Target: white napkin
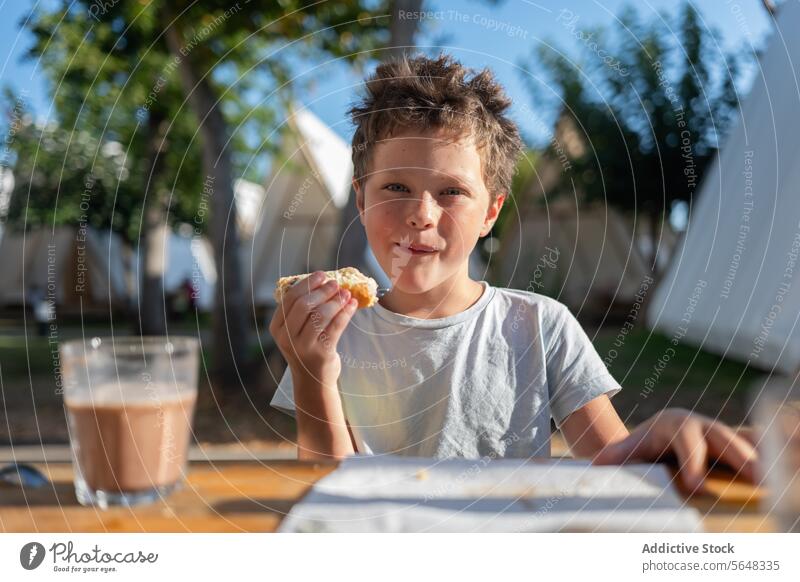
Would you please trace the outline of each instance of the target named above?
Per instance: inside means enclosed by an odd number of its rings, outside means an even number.
[[[294,506],[278,528],[280,532],[324,531],[329,532],[494,532],[607,531],[630,532],[702,532],[700,513],[685,504],[673,489],[665,467],[653,464],[614,466],[593,466],[590,462],[567,459],[439,459],[390,456],[355,455],[346,458],[336,470],[316,483],[305,497]]]

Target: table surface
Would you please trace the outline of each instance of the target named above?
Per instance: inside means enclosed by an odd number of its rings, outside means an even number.
[[[290,509],[310,488],[315,482],[335,469],[337,462],[314,462],[290,460],[260,462],[220,461],[191,463],[186,482],[170,496],[152,504],[130,508],[121,507],[105,510],[79,505],[74,493],[71,463],[36,464],[50,479],[53,485],[39,489],[25,489],[0,483],[0,531],[7,532],[273,532]],[[764,490],[734,478],[731,473],[714,469],[707,480],[709,493],[687,497],[687,504],[698,509],[703,516],[703,526],[707,532],[774,532],[774,523],[759,509]]]

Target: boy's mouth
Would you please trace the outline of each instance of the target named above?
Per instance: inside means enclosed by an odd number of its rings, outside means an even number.
[[[437,253],[438,249],[424,245],[418,244],[409,244],[395,243],[398,247],[406,251],[410,252],[413,256],[420,255],[433,255]]]

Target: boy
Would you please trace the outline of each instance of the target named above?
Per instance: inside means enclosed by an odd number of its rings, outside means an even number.
[[[511,103],[488,69],[467,78],[470,71],[444,54],[438,58],[406,58],[379,66],[367,83],[367,96],[349,111],[357,128],[353,138],[354,186],[361,221],[373,253],[392,282],[392,288],[374,307],[356,311],[354,300],[333,281],[321,286],[321,271],[293,286],[278,308],[269,328],[288,365],[271,405],[297,417],[299,459],[340,458],[350,454],[393,454],[429,457],[529,457],[550,455],[550,418],[560,428],[573,454],[603,463],[658,459],[673,452],[678,458],[683,482],[691,491],[701,486],[708,456],[722,460],[753,481],[756,456],[752,443],[719,422],[678,409],[667,409],[629,433],[608,399],[620,389],[568,308],[553,299],[524,291],[494,287],[468,276],[468,258],[477,241],[489,233],[507,196],[522,143],[516,125],[503,114]]]

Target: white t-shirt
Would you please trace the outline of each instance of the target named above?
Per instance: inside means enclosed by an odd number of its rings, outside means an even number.
[[[359,454],[390,454],[442,458],[452,457],[483,458],[550,456],[550,418],[559,426],[569,414],[605,392],[611,397],[620,390],[580,325],[564,305],[553,299],[526,291],[494,287],[480,280],[485,289],[480,299],[465,311],[440,319],[422,319],[396,314],[379,305],[356,311],[341,337],[337,349],[343,365],[338,385],[345,416],[351,426]],[[292,375],[288,367],[270,404],[294,416]]]

